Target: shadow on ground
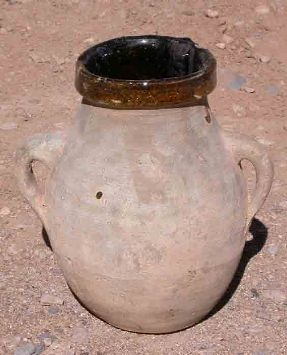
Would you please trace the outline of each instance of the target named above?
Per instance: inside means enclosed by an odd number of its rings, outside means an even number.
[[[253,237],[251,240],[246,242],[243,252],[242,257],[236,272],[227,290],[222,298],[216,306],[212,310],[205,319],[209,318],[223,308],[230,300],[237,289],[240,283],[245,271],[247,265],[252,258],[261,251],[266,242],[268,234],[268,230],[264,224],[258,219],[254,218],[250,226],[249,231]]]

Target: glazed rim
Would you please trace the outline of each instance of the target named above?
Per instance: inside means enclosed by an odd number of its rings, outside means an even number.
[[[147,36],[133,36],[116,38],[96,45],[88,49],[79,56],[76,65],[76,75],[75,84],[78,91],[83,97],[83,103],[95,106],[117,109],[152,109],[178,107],[197,105],[205,101],[207,96],[216,87],[216,60],[208,50],[198,47],[190,38],[181,38],[149,35]]]

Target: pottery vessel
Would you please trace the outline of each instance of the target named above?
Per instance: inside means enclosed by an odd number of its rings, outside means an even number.
[[[146,333],[168,333],[188,327],[204,318],[224,294],[238,266],[245,242],[246,232],[252,218],[261,206],[269,192],[273,176],[272,164],[262,146],[246,136],[223,132],[209,109],[207,97],[216,85],[216,61],[210,52],[195,45],[190,39],[155,36],[119,38],[99,44],[89,49],[78,58],[76,70],[76,86],[83,99],[73,125],[66,133],[39,134],[30,139],[17,152],[17,175],[21,190],[41,219],[48,233],[52,247],[69,286],[82,303],[96,316],[117,327],[127,330]],[[248,159],[255,167],[257,178],[256,187],[250,202],[248,202],[246,184],[240,166],[241,159]],[[47,165],[51,172],[46,185],[45,194],[39,191],[31,166],[35,159]]]

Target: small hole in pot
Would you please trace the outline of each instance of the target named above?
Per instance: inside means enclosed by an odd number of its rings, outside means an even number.
[[[205,118],[205,120],[208,122],[206,123],[211,123],[211,117],[209,113],[210,112],[207,112]]]
[[[97,199],[101,199],[103,195],[103,194],[100,190],[98,193],[97,191],[96,197]]]

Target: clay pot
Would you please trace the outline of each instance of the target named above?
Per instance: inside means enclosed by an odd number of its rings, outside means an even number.
[[[83,304],[93,313],[114,326],[131,331],[149,333],[163,333],[176,331],[191,326],[208,314],[225,292],[237,268],[245,242],[245,234],[252,218],[261,206],[269,192],[273,176],[272,165],[266,153],[258,143],[245,136],[223,132],[210,111],[206,97],[216,85],[216,63],[210,51],[197,47],[190,39],[153,36],[116,38],[91,48],[78,57],[76,75],[76,87],[83,96],[83,101],[74,123],[65,136],[59,133],[37,135],[18,150],[18,179],[21,190],[41,219],[47,231],[53,248],[68,284]],[[251,161],[256,170],[257,181],[252,200],[248,204],[246,184],[239,164],[243,158]],[[35,159],[52,168],[44,195],[39,191],[31,167]]]

